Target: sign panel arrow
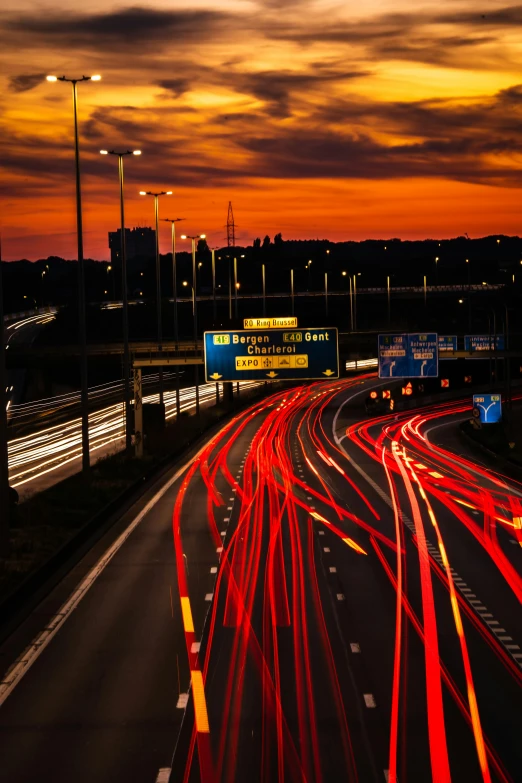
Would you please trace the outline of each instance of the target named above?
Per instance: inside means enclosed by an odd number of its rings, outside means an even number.
[[[221,376],[223,375],[217,374],[219,373],[215,373],[209,376],[211,379],[216,381],[223,377]]]

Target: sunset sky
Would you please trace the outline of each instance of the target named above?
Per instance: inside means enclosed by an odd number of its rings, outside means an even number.
[[[117,160],[99,155],[100,148],[142,148],[143,156],[126,161],[126,225],[152,225],[153,202],[138,195],[140,189],[174,190],[173,196],[162,200],[161,215],[188,218],[182,226],[190,233],[206,232],[210,246],[223,245],[228,201],[233,200],[239,244],[281,231],[284,238],[342,239],[452,237],[466,232],[472,237],[493,233],[519,234],[522,222],[522,6],[491,0],[343,0],[226,0],[222,2],[166,0],[130,4],[96,0],[74,3],[69,0],[7,0],[0,12],[1,150],[2,206],[0,216],[4,259],[76,256],[71,85],[45,82],[45,75],[102,74],[102,82],[79,85],[86,257],[108,258],[107,232],[119,226]],[[162,251],[168,251],[169,226],[163,224]]]

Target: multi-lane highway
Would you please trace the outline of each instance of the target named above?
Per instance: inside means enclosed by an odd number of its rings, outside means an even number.
[[[77,416],[50,426],[41,425],[26,435],[13,438],[8,443],[10,485],[17,489],[22,498],[51,485],[80,470],[81,464],[81,419]],[[124,448],[124,432],[123,402],[116,402],[89,413],[89,445],[92,462]],[[16,406],[14,413],[19,419],[24,416],[41,417],[43,421],[51,414],[68,409],[77,402],[77,392],[34,403]],[[107,384],[90,390],[89,399],[95,404],[100,404],[104,397],[114,395],[114,387],[121,392],[121,384]],[[180,412],[194,410],[196,403],[195,387],[180,388]],[[216,383],[200,384],[199,397],[202,406],[215,401]],[[166,420],[176,417],[176,391],[165,391],[164,398]],[[157,402],[157,393],[144,395],[143,403]],[[145,376],[145,388],[157,381],[157,375]],[[247,388],[256,384],[242,381],[241,388]],[[220,383],[220,394],[223,399],[223,385]]]
[[[56,318],[53,310],[45,313],[36,313],[33,315],[28,315],[5,326],[6,349],[21,344],[32,344],[42,327]],[[12,406],[19,404],[23,397],[26,373],[24,369],[11,369],[6,372],[7,387],[6,390],[8,416]]]
[[[214,781],[297,781],[504,782],[520,780],[519,719],[522,706],[522,566],[522,484],[484,469],[456,436],[456,424],[470,409],[457,402],[367,420],[362,403],[377,379],[370,377],[302,386],[273,395],[241,413],[166,475],[137,503],[0,648],[6,674],[0,687],[0,757],[5,781]]]

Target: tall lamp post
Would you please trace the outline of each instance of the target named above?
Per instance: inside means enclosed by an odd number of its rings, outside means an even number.
[[[83,76],[78,79],[70,79],[64,76],[58,77],[49,74],[46,81],[53,82],[59,81],[71,83],[72,87],[75,151],[76,206],[77,218],[77,244],[78,266],[78,305],[80,350],[81,392],[81,425],[82,447],[82,469],[84,476],[88,474],[90,466],[89,441],[88,403],[88,374],[86,320],[85,289],[85,277],[83,247],[83,236],[81,190],[77,98],[77,83],[88,81],[97,81],[101,80],[101,75]]]
[[[234,299],[235,297],[234,306],[234,313],[236,320],[238,317],[238,290],[239,288],[237,276],[237,257],[234,257],[233,262],[234,260]],[[243,253],[240,257],[243,258],[245,257]]]
[[[193,235],[184,235],[181,236],[182,239],[190,239],[192,244],[192,272],[193,282],[192,286],[193,290],[193,319],[194,343],[196,348],[198,331],[197,320],[197,303],[196,298],[197,294],[196,289],[197,274],[196,261],[196,240],[207,238],[205,234]],[[195,365],[195,379],[196,401],[196,414],[199,415],[199,369],[197,364]]]
[[[151,192],[149,191],[140,191],[140,195],[154,197],[155,225],[155,245],[156,267],[156,288],[157,310],[157,334],[158,350],[162,352],[162,323],[161,300],[161,275],[159,245],[159,198],[166,195],[168,196],[172,195],[172,191]],[[159,401],[162,405],[164,400],[163,393],[163,368],[159,367]]]
[[[262,267],[262,291],[263,313],[263,317],[266,316],[266,284],[265,269],[265,265],[263,262]]]
[[[324,274],[325,276],[325,289],[324,287],[325,295],[325,314],[327,318],[328,316],[328,273],[326,270]]]
[[[213,323],[215,329],[217,317],[216,287],[216,276],[215,257],[215,253],[216,247],[211,248],[211,254],[212,262],[211,260],[212,270],[212,286],[213,308]]]
[[[8,454],[7,409],[7,398],[6,389],[7,385],[5,363],[5,336],[3,312],[3,275],[1,255],[1,245],[0,248],[0,510],[0,558],[7,558],[10,546],[10,518]]]
[[[124,387],[125,431],[125,446],[128,457],[132,454],[132,444],[131,435],[132,431],[130,394],[130,360],[128,314],[127,265],[125,227],[124,204],[124,167],[123,160],[126,155],[141,156],[141,150],[128,150],[121,152],[113,150],[100,150],[100,154],[118,156],[118,170],[120,205],[120,244],[121,266],[122,306],[123,328],[123,353]],[[109,264],[108,270],[112,269]]]
[[[176,346],[179,341],[178,319],[177,300],[177,279],[176,256],[176,223],[184,220],[186,218],[178,218],[174,219],[164,218],[163,221],[171,223],[171,241],[173,284],[174,316],[174,339]],[[177,418],[179,421],[180,411],[180,397],[179,374],[176,368],[175,378],[176,376],[176,412]]]

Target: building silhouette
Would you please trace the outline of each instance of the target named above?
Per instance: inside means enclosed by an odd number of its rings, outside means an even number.
[[[155,256],[155,230],[149,227],[137,227],[130,229],[125,227],[126,255],[128,259],[139,258],[137,257],[151,258]],[[111,264],[118,264],[121,259],[121,228],[116,231],[108,233],[109,242],[109,246],[111,253]]]

